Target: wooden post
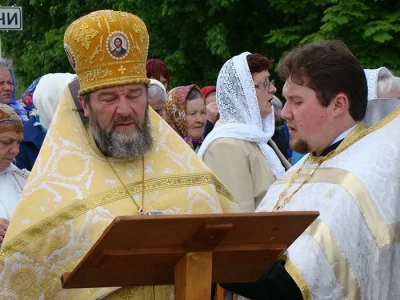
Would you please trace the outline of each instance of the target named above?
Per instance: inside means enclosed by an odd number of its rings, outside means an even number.
[[[175,268],[175,287],[174,300],[202,300],[211,298],[212,267],[212,252],[188,252],[178,263]]]

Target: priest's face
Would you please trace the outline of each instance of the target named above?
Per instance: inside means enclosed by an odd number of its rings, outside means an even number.
[[[289,143],[291,148],[296,152],[303,153],[315,152],[316,154],[320,154],[331,143],[334,130],[332,123],[332,104],[325,107],[320,104],[315,91],[307,86],[306,83],[300,85],[288,78],[283,88],[283,94],[286,99],[286,102],[282,110],[281,117],[286,120],[286,123],[289,130],[290,138]]]
[[[141,84],[131,84],[127,85],[102,89],[91,93],[89,101],[85,101],[81,96],[80,98],[85,116],[89,118],[89,122],[90,128],[97,145],[102,152],[106,156],[117,158],[139,158],[152,148],[153,142],[148,112],[147,91],[145,85]]]

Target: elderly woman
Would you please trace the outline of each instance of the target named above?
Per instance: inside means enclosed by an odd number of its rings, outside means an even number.
[[[233,195],[243,212],[253,212],[265,195],[270,185],[285,172],[285,168],[291,167],[271,139],[275,128],[275,120],[272,105],[273,95],[276,89],[268,71],[272,65],[271,61],[262,55],[245,52],[227,61],[222,68],[217,78],[217,102],[220,118],[212,132],[207,137],[199,150],[198,154],[221,180]]]
[[[204,138],[204,133],[207,119],[206,118],[206,110],[205,101],[200,89],[197,85],[191,85],[187,86],[181,86],[175,88],[168,93],[165,105],[165,118],[168,123],[186,142],[192,149],[197,152]]]
[[[148,59],[146,63],[146,71],[147,77],[151,79],[155,79],[161,82],[164,86],[166,90],[167,92],[168,90],[168,86],[170,82],[172,79],[172,77],[166,65],[162,60],[158,59]]]
[[[8,105],[15,110],[20,117],[23,122],[29,121],[28,120],[27,112],[24,108],[21,102],[15,100],[16,87],[16,83],[14,73],[12,67],[12,61],[4,58],[0,58],[0,103],[4,103],[4,104]]]
[[[381,98],[395,98],[400,99],[400,78],[395,76],[385,67],[381,67],[376,69],[363,69],[366,75],[368,87],[368,100],[376,99]]]
[[[21,119],[11,107],[5,104],[0,104],[0,243],[2,243],[8,227],[9,222],[12,216],[20,197],[22,191],[29,174],[28,171],[18,169],[13,163],[14,160],[19,151],[19,144],[23,137],[23,125]]]
[[[160,116],[164,117],[164,104],[166,97],[167,94],[165,88],[162,84],[162,83],[157,80],[151,78],[150,83],[148,89],[148,98],[149,104]]]

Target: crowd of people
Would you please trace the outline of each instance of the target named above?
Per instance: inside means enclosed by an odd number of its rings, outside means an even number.
[[[298,211],[319,210],[318,218],[256,282],[220,283],[225,300],[237,297],[252,299],[400,299],[400,167],[396,162],[400,160],[400,79],[385,67],[370,69],[363,67],[343,42],[334,40],[310,43],[291,50],[278,62],[278,75],[285,83],[283,88],[284,104],[274,95],[277,90],[269,72],[273,66],[272,60],[258,53],[243,52],[226,61],[221,68],[216,83],[200,88],[195,82],[169,89],[172,77],[166,64],[161,59],[147,59],[149,43],[146,25],[138,16],[124,12],[105,10],[90,13],[74,21],[64,33],[66,57],[77,74],[51,73],[35,79],[19,101],[15,98],[16,82],[10,59],[0,59],[0,299],[173,299],[173,286],[145,286],[62,290],[60,276],[77,265],[116,216],[162,214],[256,213],[262,211]],[[97,33],[77,39],[83,27]]]

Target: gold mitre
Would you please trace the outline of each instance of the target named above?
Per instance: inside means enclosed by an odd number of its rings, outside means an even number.
[[[132,14],[124,12],[107,10],[93,12],[78,19],[71,24],[67,29],[64,36],[64,46],[68,60],[74,69],[80,81],[80,86],[79,95],[105,88],[128,84],[149,84],[150,80],[147,78],[145,65],[148,52],[149,40],[146,26],[140,18]]]

